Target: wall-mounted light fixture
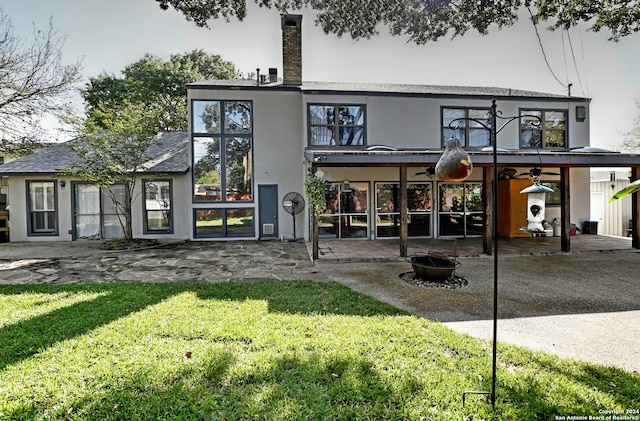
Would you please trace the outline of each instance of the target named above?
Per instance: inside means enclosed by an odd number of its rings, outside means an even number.
[[[61,188],[64,188],[66,185],[66,181],[64,180],[59,180],[59,184]]]
[[[611,184],[610,185],[613,191],[614,189],[615,191],[616,179],[616,173],[615,171],[611,171],[610,174],[610,180]]]

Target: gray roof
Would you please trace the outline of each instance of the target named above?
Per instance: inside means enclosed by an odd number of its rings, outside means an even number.
[[[38,151],[25,157],[0,165],[0,175],[37,174],[57,174],[62,170],[71,168],[79,159],[76,153],[71,149],[70,145],[79,140],[75,139],[65,142],[56,144],[52,146]],[[189,170],[188,157],[188,134],[185,130],[180,132],[162,132],[157,135],[157,144],[152,145],[146,152],[150,159],[146,164],[147,169],[140,173],[185,173]]]
[[[379,95],[418,96],[439,96],[460,97],[465,96],[489,98],[496,98],[543,99],[584,101],[586,98],[517,89],[496,87],[462,86],[421,85],[409,84],[365,83],[325,82],[303,81],[300,86],[290,85],[284,85],[281,81],[273,83],[262,83],[258,86],[256,80],[210,80],[188,84],[189,88],[199,89],[206,88],[264,89],[285,90],[298,90],[304,93],[339,93]]]

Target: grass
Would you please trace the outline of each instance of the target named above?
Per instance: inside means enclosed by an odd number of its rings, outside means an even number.
[[[640,375],[504,345],[499,346],[498,394],[495,414],[483,396],[470,396],[463,407],[463,391],[490,389],[491,344],[455,333],[439,324],[415,317],[334,283],[288,282],[196,284],[157,284],[135,283],[52,286],[0,286],[0,419],[107,420],[467,420],[495,419],[510,420],[554,419],[558,416],[598,416],[601,410],[640,409]]]

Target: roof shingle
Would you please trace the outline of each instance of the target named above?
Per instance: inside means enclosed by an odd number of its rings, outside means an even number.
[[[31,174],[56,174],[63,170],[71,168],[79,159],[76,153],[71,149],[70,145],[79,140],[76,139],[57,144],[22,158],[0,165],[0,174],[4,175]],[[189,170],[188,157],[188,135],[186,131],[178,132],[162,132],[158,134],[156,143],[147,150],[147,155],[151,158],[147,163],[147,168],[140,173],[185,173]]]

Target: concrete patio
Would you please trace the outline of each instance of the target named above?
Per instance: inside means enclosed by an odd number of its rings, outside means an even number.
[[[347,262],[355,262],[373,260],[401,260],[398,239],[369,241],[365,240],[349,240],[319,239],[319,259],[324,261]],[[418,253],[432,252],[449,255],[453,255],[456,247],[458,257],[490,257],[483,253],[482,238],[448,239],[408,239],[408,257]],[[538,237],[534,238],[498,238],[498,255],[503,256],[514,256],[568,254],[561,251],[561,237]],[[617,237],[598,235],[577,235],[571,237],[571,253],[621,250],[628,251],[632,250],[630,237]],[[311,254],[311,242],[306,244]]]

